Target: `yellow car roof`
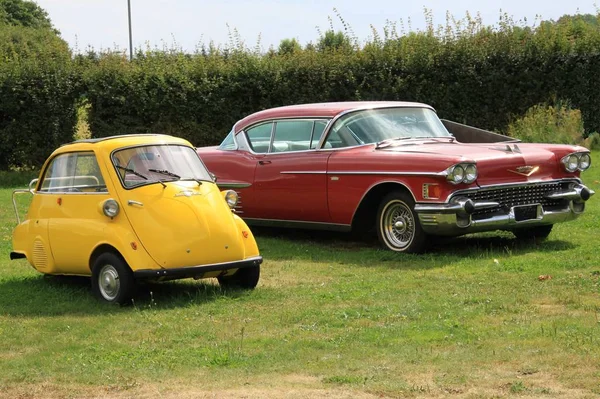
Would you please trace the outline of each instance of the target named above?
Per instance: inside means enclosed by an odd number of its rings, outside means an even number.
[[[63,145],[53,152],[60,153],[76,151],[89,151],[94,149],[109,152],[119,148],[141,145],[164,144],[174,144],[191,146],[191,143],[184,139],[168,135],[160,134],[131,134],[127,135],[121,135],[99,138],[87,139],[79,140]]]

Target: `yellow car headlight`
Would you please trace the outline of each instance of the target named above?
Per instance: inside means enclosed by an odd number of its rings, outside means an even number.
[[[238,202],[238,195],[236,191],[232,190],[227,190],[225,193],[224,197],[228,205],[231,209],[234,209]]]
[[[120,209],[119,205],[117,201],[111,198],[110,198],[103,203],[102,209],[104,214],[108,217],[113,218],[118,215]]]

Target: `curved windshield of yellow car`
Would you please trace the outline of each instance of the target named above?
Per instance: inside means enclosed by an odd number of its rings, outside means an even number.
[[[452,137],[446,129],[434,111],[428,108],[414,107],[396,107],[392,108],[371,109],[352,112],[342,116],[335,122],[325,142],[325,147],[342,147],[375,143],[393,139],[400,139],[442,137]]]
[[[161,183],[180,180],[213,181],[207,169],[193,148],[181,145],[154,145],[130,147],[114,151],[111,157],[114,166],[125,188],[132,188],[148,184]]]

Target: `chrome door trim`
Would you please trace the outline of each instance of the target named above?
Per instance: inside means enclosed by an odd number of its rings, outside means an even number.
[[[347,232],[351,231],[351,225],[321,222],[301,221],[292,220],[274,219],[244,218],[244,221],[250,225],[258,226],[273,227],[299,228],[306,229],[321,230],[334,231]]]

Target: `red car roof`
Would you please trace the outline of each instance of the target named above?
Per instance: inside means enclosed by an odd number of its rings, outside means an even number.
[[[432,108],[426,104],[411,102],[387,101],[355,101],[353,102],[341,102],[319,103],[305,104],[285,106],[263,110],[250,115],[242,119],[236,123],[234,129],[236,133],[255,123],[265,120],[280,118],[301,117],[316,117],[331,118],[345,111],[374,108],[391,107],[421,107]]]

